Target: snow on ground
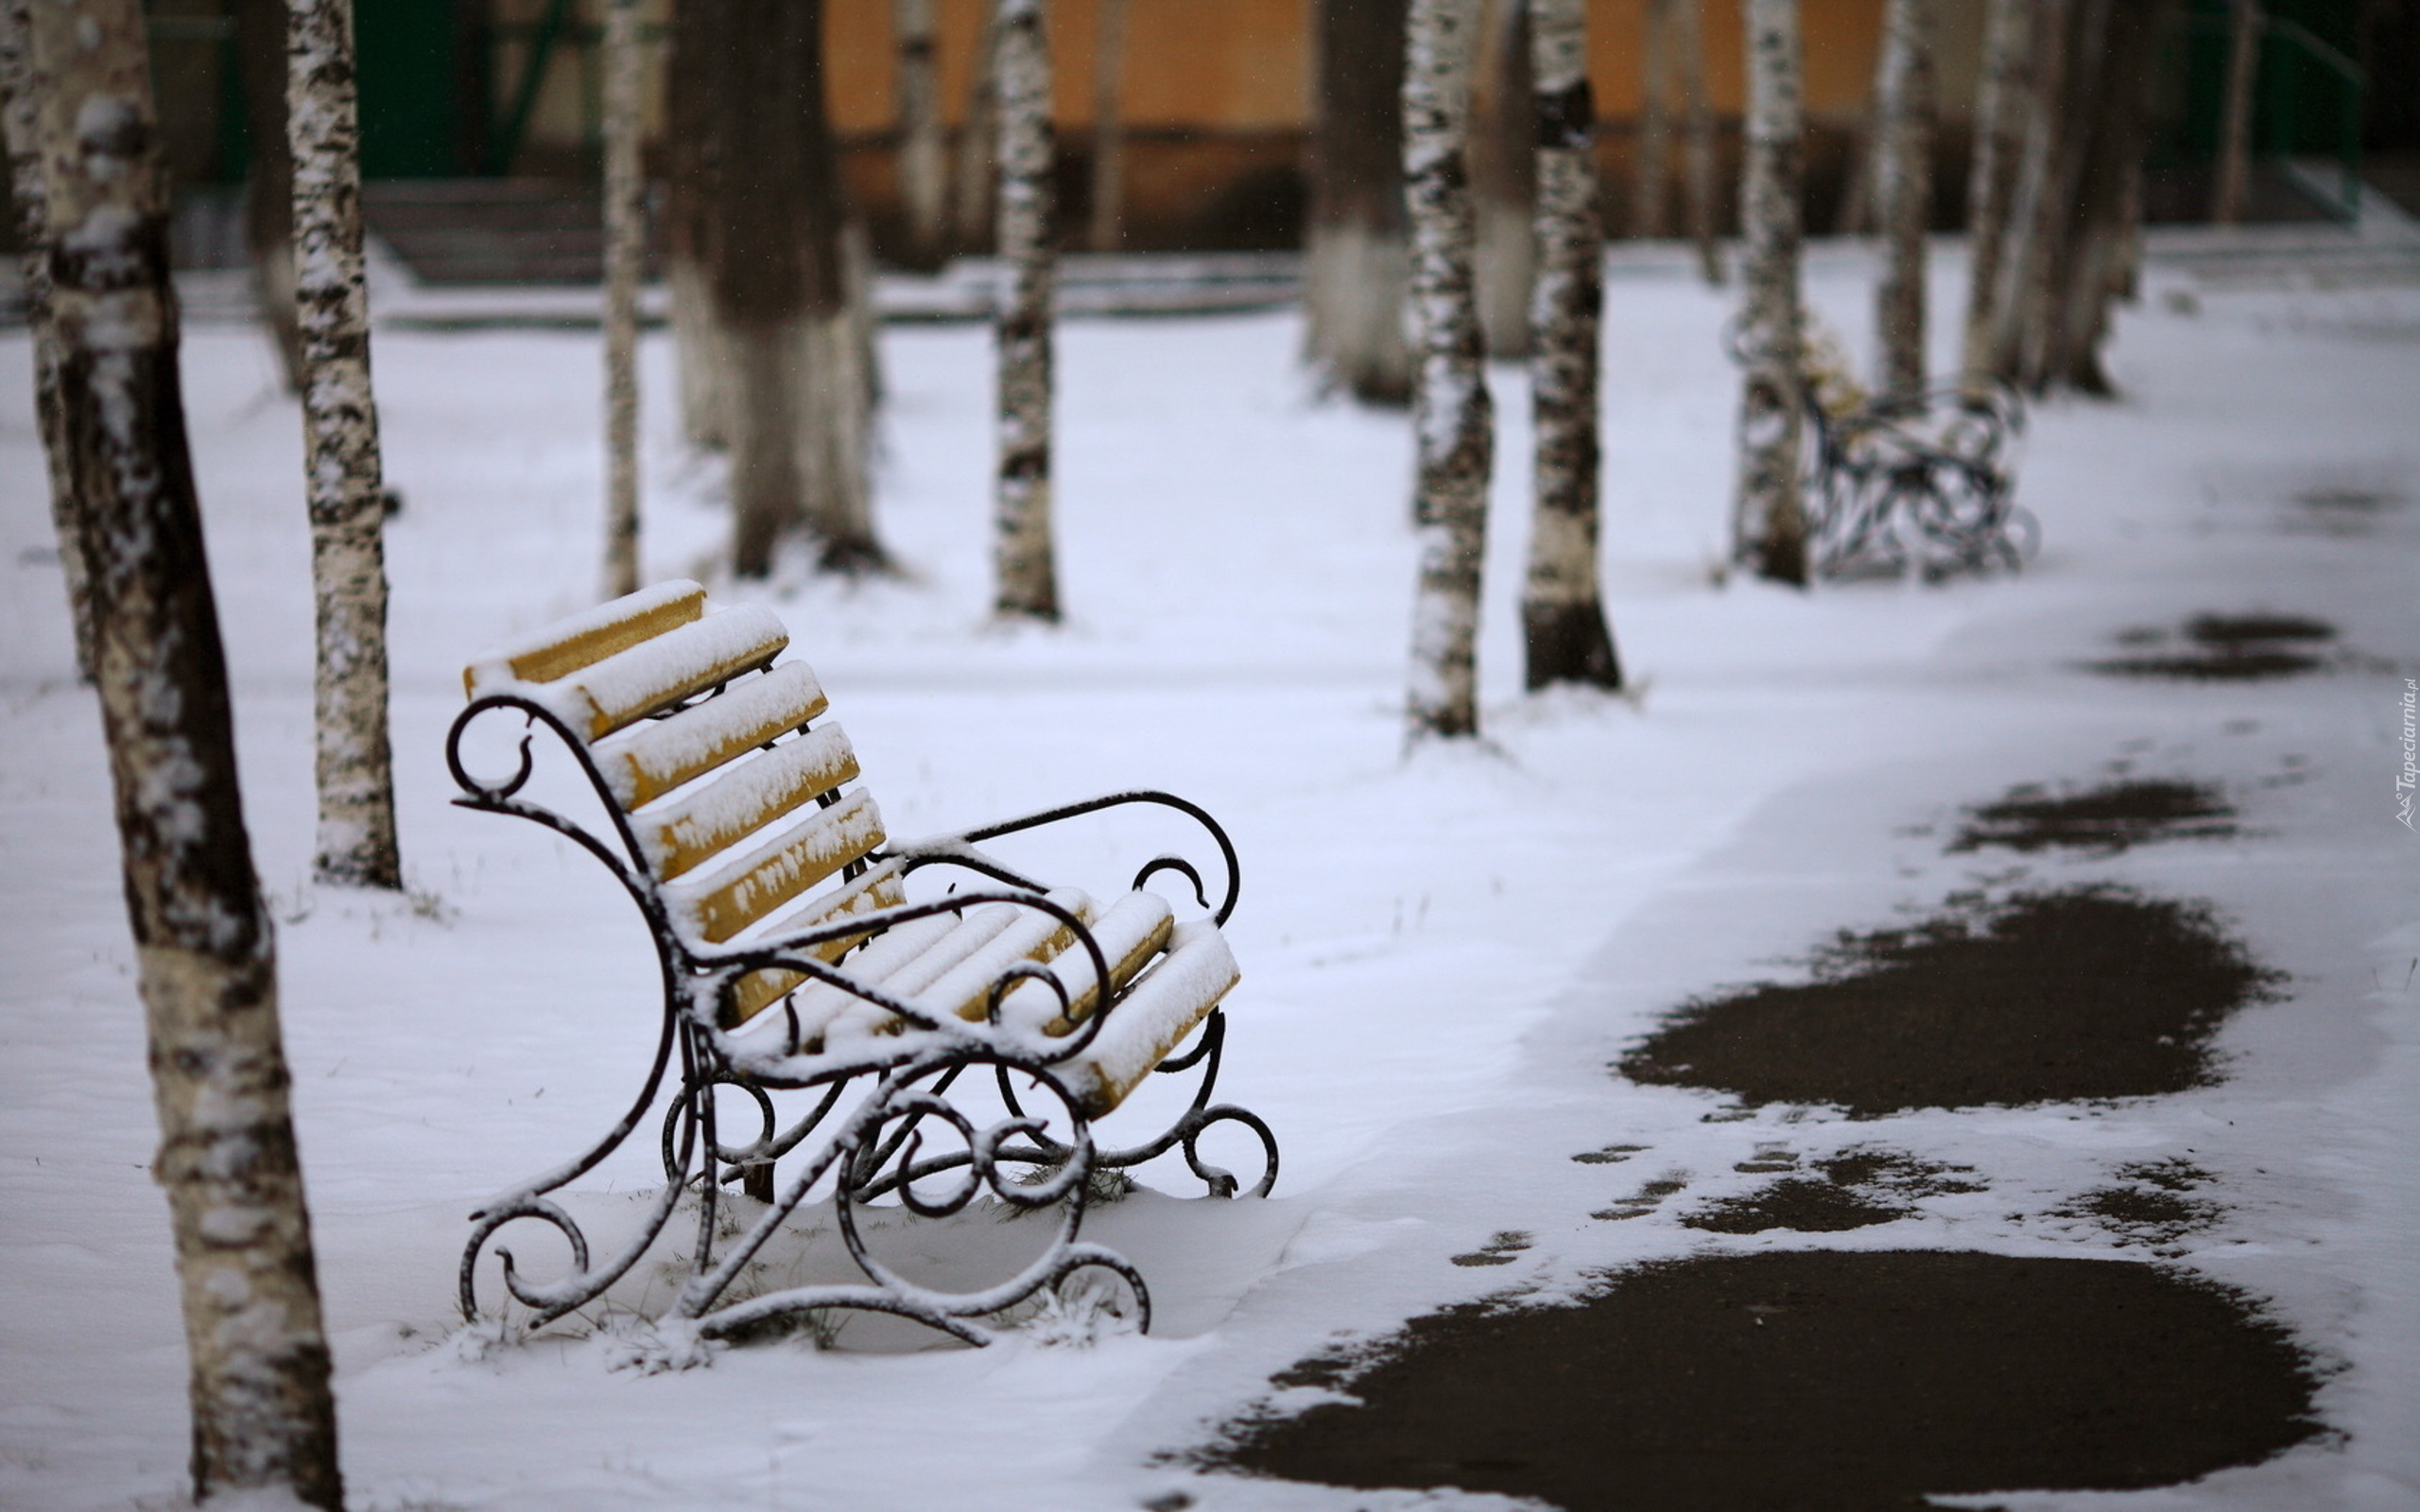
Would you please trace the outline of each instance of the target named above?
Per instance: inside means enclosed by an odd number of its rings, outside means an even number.
[[[1413,568],[1405,421],[1317,399],[1295,366],[1296,316],[1067,324],[1062,331],[1058,507],[1066,628],[988,627],[989,336],[973,327],[887,330],[880,524],[908,578],[717,590],[773,601],[831,693],[895,833],[951,828],[1116,786],[1169,787],[1220,815],[1244,856],[1227,1095],[1265,1115],[1285,1146],[1277,1197],[1231,1208],[1166,1174],[1087,1228],[1134,1256],[1160,1293],[1164,1332],[1068,1349],[1020,1334],[992,1349],[873,1355],[777,1343],[651,1379],[609,1371],[601,1342],[540,1343],[483,1356],[453,1335],[452,1278],[472,1206],[585,1143],[621,1108],[651,1043],[651,960],[634,919],[594,862],[538,832],[450,808],[440,746],[476,652],[593,600],[600,557],[599,354],[593,335],[383,333],[375,352],[390,478],[407,503],[389,527],[397,775],[409,901],[311,889],[310,622],[298,423],[256,332],[189,331],[185,376],[258,865],[280,915],[285,1022],[338,1376],[345,1470],[356,1508],[1125,1508],[1182,1489],[1212,1508],[1480,1504],[1493,1499],[1353,1494],[1205,1476],[1168,1461],[1322,1344],[1512,1284],[1566,1290],[1594,1269],[1716,1246],[1943,1245],[2029,1254],[2142,1254],[2046,1211],[2124,1163],[2185,1152],[2221,1178],[2228,1217],[2183,1243],[2189,1266],[2268,1297],[2331,1370],[2321,1401],[2336,1436],[2184,1489],[2010,1500],[2012,1506],[2420,1507],[2420,1203],[2410,1155],[2420,1133],[2420,877],[2394,805],[2405,679],[2420,674],[2420,290],[2152,292],[2119,330],[2117,404],[2054,404],[2033,417],[2021,489],[2046,547],[2014,581],[1792,592],[1712,579],[1724,537],[1734,384],[1718,340],[1726,302],[1669,270],[1630,268],[1609,289],[1605,574],[1633,698],[1520,695],[1515,608],[1525,528],[1527,398],[1517,370],[1493,372],[1502,423],[1483,645],[1486,745],[1404,752],[1400,714]],[[145,1174],[154,1136],[94,698],[73,682],[20,334],[0,359],[0,1504],[82,1509],[172,1502],[186,1460],[182,1357],[163,1200]],[[1913,1114],[1853,1125],[1823,1111],[1723,1119],[1711,1094],[1626,1086],[1602,1068],[1673,1004],[1778,970],[1829,936],[2018,880],[2114,879],[2211,902],[2290,988],[2225,1031],[2230,1079],[2207,1091],[2112,1107]],[[1713,1238],[1658,1213],[1618,1224],[1588,1216],[1650,1176],[1688,1172],[1692,1199],[1747,1187],[1730,1167],[1775,1138],[1816,1151],[1869,1140],[1976,1167],[1994,1190],[1851,1235]],[[2116,764],[2219,782],[2245,814],[2240,837],[2083,859],[1944,854],[1945,823],[2018,782],[2092,780]],[[2255,609],[2319,614],[2365,661],[2273,685],[2142,683],[2079,671],[2127,627]],[[725,531],[715,469],[677,444],[666,345],[646,346],[649,573],[708,574]],[[1861,252],[1819,256],[1812,300],[1857,347],[1871,286]],[[645,1137],[579,1185],[596,1211],[658,1180]],[[1504,1229],[1532,1236],[1510,1266],[1447,1264]],[[1054,864],[1073,874],[1128,852],[1071,840]],[[1646,1148],[1619,1168],[1568,1159],[1618,1142]],[[1955,309],[1962,270],[1943,258],[1935,309]],[[2331,491],[2383,501],[2368,509],[2297,505]]]

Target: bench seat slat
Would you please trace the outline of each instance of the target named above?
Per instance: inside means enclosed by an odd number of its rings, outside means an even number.
[[[1112,1110],[1201,1022],[1241,977],[1227,941],[1208,920],[1191,920],[1173,928],[1170,950],[1108,1015],[1098,1035],[1067,1073],[1070,1087],[1087,1114],[1098,1118]]]
[[[637,838],[660,878],[667,880],[684,874],[721,850],[860,775],[858,764],[843,730],[836,723],[790,740],[732,766],[699,790],[631,816]]]
[[[1110,966],[1113,993],[1132,981],[1170,939],[1173,914],[1167,901],[1149,891],[1135,891],[1119,900],[1090,929]],[[1097,1007],[1099,988],[1090,957],[1080,950],[1066,949],[1052,957],[1051,972],[1067,990],[1069,1008],[1063,1014],[1058,996],[1043,982],[1028,982],[1014,988],[1003,1002],[1002,1022],[1021,1029],[1060,1037],[1069,1033]]]
[[[533,684],[511,680],[491,684],[486,675],[488,664],[474,665],[474,696],[511,690],[532,697],[587,740],[594,741],[736,676],[768,665],[789,644],[786,632],[771,610],[756,604],[716,612],[668,630],[553,681]]]
[[[756,747],[801,728],[825,713],[829,703],[814,674],[804,662],[790,662],[735,683],[716,697],[599,744],[593,752],[601,774],[624,811],[633,810]]]
[[[702,616],[705,607],[705,591],[694,581],[677,579],[646,588],[583,612],[556,621],[538,633],[465,669],[465,692],[473,697],[506,681],[550,682]]]
[[[900,869],[891,863],[873,867],[847,885],[817,898],[766,928],[768,936],[778,937],[803,933],[852,915],[898,906],[906,902]],[[802,974],[783,968],[751,971],[735,983],[733,1003],[725,1027],[736,1027],[784,997],[807,979]],[[864,940],[862,935],[844,936],[804,949],[804,954],[827,962],[835,962]]]
[[[662,891],[674,916],[709,942],[722,943],[812,886],[872,851],[886,839],[879,813],[868,792],[853,788],[838,804],[815,811],[804,823],[780,830],[722,863],[666,885]]]
[[[885,986],[939,1020],[954,1014],[977,1021],[983,1018],[989,990],[1006,971],[1025,960],[1047,960],[1073,942],[1073,935],[1056,918],[1040,910],[1011,904],[995,904],[975,911],[960,928],[967,934],[944,938],[932,961],[901,970]],[[862,1000],[827,1027],[827,1045],[836,1045],[862,1036],[897,1033],[903,1025],[896,1017]],[[1093,915],[1093,902],[1079,889],[1063,889],[1045,896],[1089,924]],[[928,980],[911,986],[919,974]]]

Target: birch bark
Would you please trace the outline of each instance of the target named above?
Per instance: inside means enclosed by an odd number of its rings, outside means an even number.
[[[998,377],[994,558],[996,615],[1055,623],[1061,617],[1052,530],[1053,268],[1052,249],[1055,214],[1049,64],[1042,0],[999,0],[996,79],[999,149],[998,234],[1009,281],[994,325]]]
[[[1989,369],[1992,376],[2014,382],[2023,379],[2021,354],[2048,302],[2050,249],[2062,213],[2057,185],[2073,0],[2035,0],[2031,95],[1995,306]]]
[[[1126,0],[1098,0],[1098,25],[1094,75],[1089,246],[1097,253],[1117,249],[1122,221],[1123,151],[1124,136],[1120,96],[1125,47]]]
[[[1532,391],[1534,432],[1533,522],[1522,610],[1526,686],[1532,691],[1560,681],[1619,689],[1621,670],[1602,607],[1599,571],[1600,440],[1598,403],[1603,252],[1593,149],[1594,110],[1586,66],[1584,0],[1531,0],[1531,38],[1536,94],[1538,205],[1535,227],[1538,274],[1532,301]]]
[[[1963,331],[1962,369],[1972,386],[1989,374],[2001,263],[2008,232],[2016,155],[2031,103],[2033,84],[2031,34],[2037,0],[1991,0],[1986,25],[1968,188],[1969,291]]]
[[[1679,6],[1674,0],[1648,0],[1643,14],[1641,58],[1641,106],[1637,126],[1628,232],[1633,238],[1660,239],[1667,232],[1666,211],[1668,200],[1669,116],[1666,97],[1674,61],[1673,32]]]
[[[1492,0],[1482,48],[1487,88],[1472,116],[1474,130],[1469,154],[1476,216],[1476,272],[1479,315],[1488,355],[1505,359],[1526,358],[1530,352],[1530,301],[1535,277],[1538,134],[1529,0]]]
[[[136,0],[44,0],[33,9],[33,58],[48,82],[40,114],[62,414],[75,452],[83,550],[92,566],[100,695],[162,1143],[153,1168],[168,1197],[190,1365],[191,1467],[196,1501],[247,1493],[332,1509],[341,1503],[329,1370],[278,1023],[273,940],[252,868],[238,789],[226,677],[182,413],[176,307],[168,281],[164,171],[158,158],[142,9]]]
[[[2248,199],[2253,94],[2257,77],[2261,40],[2266,21],[2259,0],[2234,0],[2229,9],[2228,63],[2221,107],[2220,155],[2210,217],[2215,224],[2233,226],[2240,221]]]
[[[1808,578],[1802,472],[1804,434],[1800,274],[1802,117],[1798,0],[1745,0],[1749,98],[1742,212],[1745,223],[1744,301],[1737,330],[1744,372],[1734,528],[1734,559],[1763,577],[1803,586]]]
[[[894,0],[893,18],[896,46],[896,96],[899,172],[908,225],[908,264],[918,268],[939,267],[946,252],[948,205],[944,143],[938,77],[938,37],[933,0]]]
[[[874,533],[864,461],[873,391],[865,329],[852,298],[842,188],[825,106],[821,0],[759,0],[746,9],[710,3],[683,7],[679,49],[696,98],[684,108],[696,132],[697,198],[687,232],[702,275],[701,355],[718,365],[734,515],[733,570],[741,576],[768,576],[779,543],[801,531],[813,537],[821,571],[881,572],[888,564]]]
[[[1404,208],[1401,78],[1406,0],[1316,0],[1315,77],[1305,266],[1306,357],[1329,384],[1371,404],[1402,404],[1410,395],[1410,359],[1405,333],[1409,267]]]
[[[711,130],[711,113],[717,92],[716,39],[729,9],[715,0],[673,0],[666,85],[666,119],[663,146],[666,161],[666,284],[675,348],[677,387],[683,435],[691,445],[703,449],[727,448],[731,432],[733,353],[727,351],[714,311],[712,265],[718,243],[715,203],[721,163]]]
[[[646,220],[640,152],[640,0],[609,0],[605,42],[604,155],[605,285],[605,411],[608,460],[608,486],[604,593],[609,599],[636,592],[640,582],[639,541],[638,392],[636,369],[637,300],[646,247]]]
[[[293,219],[293,165],[286,122],[287,70],[287,19],[285,0],[235,0],[236,55],[243,90],[251,162],[245,191],[246,234],[255,302],[268,327],[288,393],[301,394],[306,377],[297,302]]]
[[[1673,42],[1679,56],[1686,116],[1686,192],[1689,232],[1696,247],[1702,277],[1710,285],[1721,285],[1726,276],[1718,239],[1720,216],[1718,199],[1716,124],[1706,77],[1700,0],[1679,0],[1676,10],[1678,31]]]
[[[982,253],[995,249],[994,179],[997,170],[998,85],[995,73],[999,45],[1001,0],[981,0],[982,20],[978,27],[978,43],[970,77],[963,122],[960,129],[952,216],[956,242],[960,251]]]
[[[288,139],[293,160],[298,318],[305,360],[303,412],[317,623],[316,727],[319,805],[317,873],[322,881],[390,889],[402,887],[392,791],[386,637],[388,585],[383,557],[384,494],[362,251],[357,121],[351,0],[291,0],[288,14]]]
[[[1476,648],[1489,482],[1493,457],[1493,405],[1486,385],[1474,281],[1475,217],[1466,167],[1469,89],[1478,18],[1474,0],[1412,0],[1407,19],[1402,104],[1404,169],[1412,235],[1411,299],[1416,351],[1412,404],[1416,455],[1414,511],[1419,558],[1408,714],[1411,737],[1478,734]]]
[[[1934,118],[1932,45],[1933,0],[1888,0],[1876,119],[1877,204],[1885,240],[1885,268],[1876,295],[1876,323],[1881,359],[1879,393],[1886,398],[1911,403],[1926,387],[1927,304],[1927,244],[1932,192],[1930,163]]]
[[[37,77],[31,51],[30,0],[0,0],[0,128],[5,128],[12,199],[17,212],[22,255],[23,298],[33,346],[36,416],[47,470],[51,514],[67,598],[78,679],[90,684],[95,679],[93,607],[82,541],[77,520],[77,490],[60,391],[60,348],[51,312],[50,273],[46,253],[48,187],[42,159],[39,111],[48,82]]]

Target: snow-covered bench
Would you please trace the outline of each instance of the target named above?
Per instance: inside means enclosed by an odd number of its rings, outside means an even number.
[[[2014,504],[2014,472],[2006,453],[2023,425],[2022,404],[2007,386],[1950,387],[1898,400],[1809,383],[1806,407],[1811,423],[1808,530],[1816,569],[1824,576],[1896,576],[1911,568],[1927,579],[2018,568],[2035,545],[2032,517]]]
[[[1213,1124],[1242,1125],[1259,1139],[1262,1195],[1277,1175],[1274,1137],[1253,1113],[1212,1102],[1225,1029],[1219,1004],[1239,974],[1219,928],[1234,908],[1239,879],[1232,842],[1201,808],[1164,792],[1128,791],[937,839],[895,842],[858,778],[858,763],[812,671],[782,657],[787,633],[764,607],[712,608],[697,584],[676,580],[566,619],[472,665],[446,754],[464,806],[530,818],[595,853],[628,889],[653,936],[662,968],[663,1027],[639,1096],[606,1136],[579,1156],[483,1206],[460,1265],[464,1314],[476,1317],[475,1270],[498,1229],[524,1219],[554,1227],[571,1246],[570,1274],[534,1282],[498,1245],[504,1285],[540,1326],[598,1297],[637,1262],[690,1191],[702,1209],[691,1276],[658,1326],[705,1338],[807,1310],[852,1306],[904,1314],[974,1342],[988,1337],[978,1322],[1089,1266],[1124,1276],[1148,1324],[1149,1296],[1131,1263],[1076,1236],[1095,1173],[1177,1150],[1217,1194],[1234,1194],[1236,1178],[1201,1161],[1197,1140]],[[982,848],[987,840],[1126,805],[1158,805],[1196,820],[1221,853],[1224,894],[1212,909],[1198,868],[1175,855],[1150,859],[1120,897],[1098,899],[1028,877]],[[886,1196],[926,1217],[945,1217],[983,1195],[1023,1209],[1058,1207],[1061,1221],[1048,1249],[1001,1283],[948,1295],[907,1280],[867,1249],[856,1212]],[[666,1183],[636,1237],[594,1257],[578,1224],[549,1194],[594,1168],[640,1127],[662,1096]],[[867,1283],[799,1287],[727,1301],[734,1279],[812,1190],[831,1190],[840,1231]],[[1122,1150],[1096,1149],[1090,1128],[1151,1073],[1198,1069],[1201,1079],[1187,1107],[1157,1137]],[[587,828],[527,797],[537,726],[553,731],[600,801],[606,823]],[[518,768],[499,781],[473,775],[463,747],[474,724],[520,716]],[[735,1180],[767,1207],[735,1239],[716,1244],[721,1187]],[[717,1130],[715,1090],[724,1086],[753,1103],[757,1137],[742,1143]],[[1182,875],[1209,917],[1183,919],[1145,884],[1160,874]],[[785,1125],[771,1094],[820,1090],[815,1105]],[[908,881],[927,867],[968,873],[945,894]]]

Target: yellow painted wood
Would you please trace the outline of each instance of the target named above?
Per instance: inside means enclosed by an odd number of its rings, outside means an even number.
[[[742,674],[768,666],[789,643],[778,619],[760,606],[746,606],[693,621],[608,657],[544,689],[544,700],[593,741]]]
[[[803,662],[790,662],[735,683],[716,697],[599,744],[591,751],[608,786],[626,811],[633,811],[734,759],[804,727],[825,713],[829,703],[813,672]]]
[[[803,933],[847,917],[902,905],[907,900],[898,871],[886,866],[870,871],[848,885],[816,901],[776,928],[775,934]],[[808,980],[803,974],[786,969],[760,971],[744,975],[735,982],[727,1028],[743,1024]],[[827,962],[837,961],[865,939],[863,936],[849,936],[808,948],[803,953]]]
[[[704,589],[693,582],[677,580],[645,589],[584,613],[557,622],[537,635],[465,669],[465,693],[475,697],[481,682],[500,664],[511,679],[532,682],[552,681],[703,616],[705,606]]]
[[[877,807],[863,789],[848,793],[838,805],[818,810],[804,823],[768,837],[731,860],[664,887],[666,899],[707,941],[720,943],[879,846],[886,837]]]
[[[717,853],[821,796],[833,791],[860,775],[857,760],[839,726],[830,725],[740,761],[693,793],[632,816],[635,833],[660,880],[682,876]]]

